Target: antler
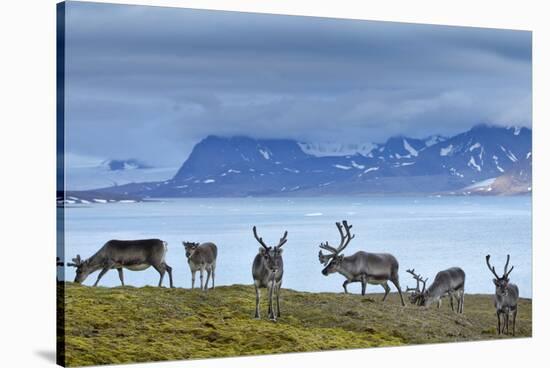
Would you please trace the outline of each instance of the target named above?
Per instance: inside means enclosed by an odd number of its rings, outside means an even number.
[[[78,266],[82,265],[82,261],[80,255],[77,255],[75,259],[74,257],[72,260],[72,263],[67,263],[67,266],[76,267],[80,267]]]
[[[350,230],[352,227],[352,225],[348,225],[347,221],[345,219],[341,224],[338,222],[335,223],[340,234],[341,240],[339,246],[335,248],[329,245],[328,241],[320,244],[319,246],[321,249],[329,251],[332,254],[324,255],[320,250],[319,255],[320,262],[326,265],[330,259],[338,255],[341,251],[345,249],[349,243],[356,235],[351,235]],[[345,234],[343,233],[345,229]]]
[[[500,278],[496,272],[494,266],[491,266],[490,263],[490,255],[486,255],[486,262],[488,267],[493,274],[497,279],[501,279]]]
[[[503,276],[504,278],[508,278],[509,274],[511,273],[514,268],[514,266],[513,265],[509,271],[507,270],[509,263],[510,259],[510,255],[508,253],[507,258],[507,260],[504,269],[504,274]]]
[[[258,236],[256,228],[256,226],[253,226],[253,232],[255,239],[262,245],[260,246],[264,247],[267,251],[269,248],[264,242],[262,238]]]
[[[429,278],[423,279],[420,274],[416,274],[414,269],[410,270],[409,268],[406,272],[411,274],[416,281],[417,283],[416,288],[414,289],[407,287],[407,292],[411,290],[416,291],[420,293],[424,293],[426,287],[426,283]],[[420,283],[424,284],[423,285],[422,292],[420,289]]]
[[[282,247],[287,241],[288,230],[287,232],[286,230],[282,238],[280,238],[279,243],[279,244],[274,247],[277,248],[277,249]]]
[[[329,245],[328,241],[324,243],[321,243],[319,246],[320,248],[328,251],[334,254],[338,253],[337,252],[337,249]]]
[[[323,254],[321,250],[319,252],[319,259],[320,263],[326,266],[330,260],[334,257],[334,254],[326,254],[328,255]]]

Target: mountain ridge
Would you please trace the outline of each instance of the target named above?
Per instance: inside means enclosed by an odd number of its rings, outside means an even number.
[[[209,135],[198,143],[173,178],[163,181],[144,183],[134,183],[98,189],[103,192],[142,196],[146,198],[173,197],[221,197],[307,195],[313,196],[326,195],[396,194],[407,193],[479,194],[465,189],[479,182],[508,175],[508,182],[516,184],[510,194],[530,193],[532,132],[529,128],[519,127],[506,128],[478,124],[469,130],[451,137],[432,136],[424,139],[411,138],[401,135],[390,137],[385,143],[376,145],[367,155],[357,152],[351,155],[318,156],[305,152],[300,142],[289,139],[256,139],[244,136],[224,137]],[[507,194],[506,185],[501,185],[497,188],[486,191],[482,194]],[[520,171],[524,177],[519,179]]]

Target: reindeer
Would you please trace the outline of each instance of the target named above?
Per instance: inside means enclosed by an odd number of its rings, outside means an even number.
[[[438,272],[432,284],[426,289],[426,283],[428,279],[423,279],[420,275],[415,273],[415,270],[407,270],[417,282],[416,288],[407,288],[407,292],[413,291],[409,298],[412,304],[429,307],[432,303],[437,302],[438,310],[441,306],[441,299],[446,296],[449,296],[451,309],[454,313],[454,298],[457,302],[456,313],[463,313],[464,307],[464,297],[465,275],[464,271],[458,267],[451,268]],[[423,287],[420,291],[420,284],[422,281]]]
[[[212,277],[212,289],[214,289],[215,279],[215,272],[217,256],[217,246],[213,243],[209,242],[201,244],[194,242],[182,242],[185,249],[192,276],[192,289],[194,289],[195,279],[195,275],[197,271],[200,271],[200,289],[206,291],[207,291],[210,277]],[[203,276],[205,269],[207,273],[206,281],[203,288]]]
[[[252,274],[254,282],[256,295],[256,299],[255,318],[260,318],[259,306],[260,298],[260,288],[267,288],[269,297],[268,318],[274,321],[281,316],[280,311],[280,291],[283,275],[283,268],[282,247],[287,241],[287,230],[280,239],[278,244],[272,247],[266,245],[262,238],[258,236],[256,226],[253,226],[253,233],[254,237],[261,246],[257,255],[255,256],[252,267]],[[276,293],[276,299],[277,313],[275,313],[273,306],[273,294]]]
[[[146,239],[144,240],[111,240],[106,243],[93,255],[89,258],[83,261],[79,255],[72,259],[72,263],[68,263],[67,266],[76,267],[76,276],[74,282],[81,284],[92,273],[96,271],[101,270],[96,281],[93,286],[96,287],[100,280],[109,270],[114,269],[118,271],[119,276],[122,286],[124,286],[123,268],[135,271],[145,270],[151,266],[160,274],[159,287],[162,285],[164,274],[168,272],[170,283],[170,287],[173,287],[172,268],[165,263],[165,257],[167,250],[167,243],[159,239]]]
[[[504,268],[504,272],[502,276],[498,276],[494,267],[490,265],[490,255],[486,255],[486,262],[489,269],[495,277],[493,280],[495,287],[494,305],[496,309],[497,321],[497,328],[498,334],[504,333],[504,329],[506,328],[506,334],[509,334],[509,316],[512,315],[513,330],[511,335],[515,336],[515,328],[518,309],[519,289],[517,285],[509,282],[509,276],[515,266],[513,266],[508,270],[510,255],[507,255],[507,259]],[[501,315],[503,320],[501,325]]]
[[[399,278],[398,273],[399,265],[396,259],[393,255],[384,253],[368,253],[363,251],[359,251],[350,256],[346,257],[341,253],[355,236],[350,233],[351,226],[344,220],[342,223],[336,222],[336,226],[339,232],[341,240],[339,245],[335,248],[329,245],[328,241],[320,244],[319,260],[325,267],[322,271],[323,275],[327,276],[332,273],[337,272],[343,275],[346,279],[343,284],[344,292],[348,294],[347,285],[354,282],[361,282],[362,286],[362,295],[365,295],[367,284],[379,284],[384,288],[385,292],[382,301],[385,301],[390,291],[387,281],[391,281],[398,290],[402,305],[405,305],[399,283]],[[323,254],[321,250],[327,250],[331,254]]]

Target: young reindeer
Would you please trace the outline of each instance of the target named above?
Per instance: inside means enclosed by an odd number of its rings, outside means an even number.
[[[252,267],[252,274],[255,287],[256,297],[255,318],[260,318],[259,306],[260,298],[260,288],[267,288],[269,301],[268,314],[268,318],[274,321],[281,316],[280,311],[280,291],[283,275],[283,268],[282,247],[287,241],[287,230],[277,245],[272,247],[266,245],[262,238],[258,236],[256,226],[253,226],[253,233],[254,237],[261,246],[257,255],[255,256]],[[276,293],[276,301],[277,313],[275,313],[273,303],[273,294]]]
[[[508,270],[510,255],[507,255],[507,259],[504,268],[503,276],[498,276],[494,267],[490,265],[490,255],[486,255],[486,262],[489,269],[495,277],[493,280],[496,288],[495,290],[494,303],[496,309],[497,321],[497,328],[498,334],[504,333],[504,329],[506,328],[506,334],[509,334],[509,317],[512,313],[512,318],[513,328],[512,335],[515,336],[515,332],[516,318],[518,309],[519,289],[515,284],[509,282],[509,276],[515,266],[513,266]],[[501,315],[503,320],[501,324]]]
[[[194,289],[195,279],[195,275],[197,271],[200,271],[200,289],[206,291],[207,291],[210,278],[212,276],[212,289],[214,289],[215,279],[215,272],[217,256],[217,246],[213,243],[209,242],[201,244],[194,242],[185,242],[184,240],[183,244],[191,271],[192,277],[192,289]],[[205,269],[207,273],[206,281],[203,288],[203,276]]]
[[[407,287],[407,291],[413,291],[409,298],[411,303],[428,307],[436,301],[439,309],[441,306],[441,299],[449,295],[451,310],[455,312],[454,303],[455,298],[457,302],[456,313],[463,313],[464,307],[464,297],[465,275],[464,271],[458,267],[454,267],[438,272],[432,284],[426,289],[426,283],[428,279],[425,280],[413,270],[407,270],[413,277],[417,281],[417,285],[415,289]],[[422,291],[420,291],[419,284],[422,281],[423,285]]]
[[[159,239],[146,239],[142,240],[111,240],[104,244],[96,253],[86,260],[83,261],[79,255],[72,259],[72,263],[66,265],[76,267],[76,274],[74,282],[81,284],[92,273],[96,271],[101,270],[96,281],[93,286],[97,286],[100,280],[109,270],[114,269],[118,271],[119,276],[122,286],[124,286],[123,270],[124,268],[135,271],[139,271],[144,270],[152,266],[160,275],[158,286],[161,287],[165,272],[169,274],[170,287],[173,287],[172,272],[172,268],[166,264],[165,257],[167,250],[167,243]]]
[[[354,282],[361,282],[362,286],[362,295],[365,295],[367,284],[379,284],[384,288],[385,292],[383,299],[385,301],[390,291],[387,281],[391,281],[398,290],[402,305],[405,305],[399,283],[399,278],[398,273],[399,265],[396,259],[393,255],[384,253],[368,253],[363,251],[359,251],[350,256],[346,257],[341,253],[355,236],[350,233],[351,226],[345,220],[341,223],[335,222],[340,235],[340,244],[335,248],[329,245],[328,241],[320,245],[320,249],[329,251],[331,253],[326,255],[319,251],[319,260],[325,267],[322,271],[323,275],[328,276],[329,274],[337,272],[343,275],[346,279],[343,284],[344,291],[348,294],[347,285]]]

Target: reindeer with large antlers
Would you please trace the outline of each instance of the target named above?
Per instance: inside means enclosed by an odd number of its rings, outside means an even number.
[[[494,303],[496,309],[497,321],[497,330],[498,334],[504,333],[504,329],[506,328],[506,333],[509,334],[509,316],[512,315],[513,330],[511,335],[515,335],[516,318],[518,309],[519,289],[517,285],[509,282],[509,276],[514,268],[514,265],[508,270],[510,255],[507,255],[507,259],[504,268],[504,272],[502,276],[499,276],[496,272],[494,266],[490,266],[490,255],[486,255],[486,262],[489,269],[495,277],[493,280],[496,288],[495,292]],[[502,317],[502,324],[501,321],[501,315]]]
[[[278,244],[274,246],[267,246],[263,239],[257,235],[256,225],[253,230],[254,237],[261,246],[257,255],[255,256],[252,267],[252,274],[254,281],[256,296],[255,318],[260,318],[259,304],[260,300],[260,288],[267,288],[269,301],[268,313],[268,317],[274,321],[280,316],[280,291],[282,283],[283,273],[283,268],[282,247],[287,241],[287,230],[280,239]],[[275,313],[273,302],[273,294],[276,293],[276,301],[277,313]]]
[[[452,267],[437,273],[434,280],[430,286],[426,289],[426,283],[428,279],[423,279],[420,275],[415,273],[415,270],[407,270],[407,273],[411,274],[416,281],[416,288],[407,288],[407,292],[412,291],[409,299],[412,304],[429,307],[432,303],[436,302],[439,309],[441,306],[441,299],[449,295],[451,310],[455,312],[454,303],[455,298],[457,302],[456,313],[463,313],[464,303],[465,271],[458,267]],[[424,284],[420,291],[420,283]]]
[[[396,259],[393,255],[385,253],[368,253],[363,251],[359,251],[352,255],[346,257],[341,253],[355,236],[350,231],[352,227],[345,220],[341,223],[337,222],[336,225],[340,235],[340,243],[336,248],[328,244],[328,241],[320,244],[319,260],[325,267],[322,271],[323,275],[328,276],[329,274],[337,272],[343,275],[346,279],[343,284],[344,291],[348,294],[347,285],[354,282],[361,282],[362,286],[362,295],[365,295],[367,284],[379,284],[384,288],[385,292],[383,299],[385,301],[390,291],[387,281],[391,281],[398,290],[402,305],[405,306],[400,286],[398,273],[399,265]],[[322,249],[331,253],[323,254]]]

